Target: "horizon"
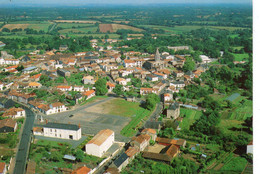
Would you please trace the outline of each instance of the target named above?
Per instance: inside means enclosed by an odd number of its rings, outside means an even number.
[[[81,0],[74,0],[73,2],[68,0],[45,0],[44,2],[40,1],[30,0],[10,0],[12,1],[6,0],[0,0],[0,3],[2,7],[39,7],[37,6],[44,7],[64,7],[69,6],[73,7],[84,6],[123,6],[127,5],[136,6],[161,5],[203,5],[201,6],[208,5],[248,5],[252,6],[252,1],[250,0],[218,0],[217,2],[213,0],[185,0],[185,2],[178,0],[170,1],[172,0],[163,0],[159,2],[157,1],[159,0],[152,0],[148,1],[144,0],[135,0],[124,2],[117,0],[108,0],[110,1],[96,0],[94,3],[92,2]]]

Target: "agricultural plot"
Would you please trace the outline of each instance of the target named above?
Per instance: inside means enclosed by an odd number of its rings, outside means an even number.
[[[81,28],[71,29],[67,29],[59,30],[59,33],[65,34],[68,33],[81,33],[96,32],[97,31],[97,27],[90,27],[86,28]]]
[[[234,55],[235,59],[235,61],[243,61],[248,59],[249,57],[249,55],[245,53],[246,54],[237,54],[231,53]]]
[[[61,23],[81,23],[90,24],[101,23],[99,21],[85,20],[54,20],[54,22]]]
[[[247,160],[245,158],[239,157],[233,157],[232,159],[225,163],[223,167],[219,170],[222,172],[227,173],[241,173],[243,171],[247,164]]]
[[[19,29],[19,28],[23,29],[23,30],[27,28],[32,29],[39,31],[42,30],[46,32],[48,31],[48,27],[52,24],[50,23],[45,23],[43,24],[7,24],[2,27],[1,30],[4,28],[7,28],[11,30],[15,29]]]
[[[58,23],[57,27],[60,27],[64,29],[81,28],[90,27],[94,27],[94,25],[89,23]]]
[[[122,29],[131,30],[139,32],[143,31],[143,29],[138,28],[126,25],[116,24],[100,24],[99,26],[100,32],[106,33],[107,32],[116,32],[118,30]]]
[[[106,34],[79,34],[77,33],[78,34],[72,33],[68,33],[68,36],[71,37],[79,37],[88,36],[86,37],[91,36],[95,38],[101,38],[106,36]],[[107,34],[109,37],[109,38],[113,39],[117,39],[121,36],[120,35],[116,34]]]
[[[232,102],[234,100],[241,95],[239,93],[235,93],[230,96],[225,99],[228,100]]]
[[[202,111],[191,110],[193,109],[187,109],[181,108],[180,113],[180,115],[184,117],[184,118],[181,124],[180,125],[181,128],[187,130],[189,130],[190,126],[198,119],[199,119],[202,113],[200,112]]]

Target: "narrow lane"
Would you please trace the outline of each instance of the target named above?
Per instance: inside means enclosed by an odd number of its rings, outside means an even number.
[[[25,173],[26,163],[28,156],[29,149],[30,145],[30,142],[32,134],[32,129],[35,117],[35,115],[31,110],[24,106],[21,107],[24,109],[25,109],[26,115],[26,119],[25,123],[24,128],[22,131],[22,135],[20,141],[18,150],[16,156],[16,160],[14,170],[14,174],[23,174]]]

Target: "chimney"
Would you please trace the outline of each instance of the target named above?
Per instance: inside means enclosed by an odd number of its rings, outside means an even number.
[[[81,127],[79,122],[78,127],[80,128]]]

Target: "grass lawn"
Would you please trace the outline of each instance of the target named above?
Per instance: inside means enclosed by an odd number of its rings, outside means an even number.
[[[123,99],[113,99],[101,105],[104,107],[109,107],[109,111],[108,114],[121,116],[126,117],[131,117],[135,115],[137,110],[143,109],[140,106],[140,104],[135,102],[129,102]]]
[[[225,173],[234,172],[241,173],[245,167],[247,163],[247,160],[245,158],[239,157],[234,157],[233,159],[226,163],[224,165],[220,170],[220,171]]]
[[[245,58],[245,60],[249,58],[249,55],[247,53],[243,54],[236,54],[232,53],[234,56],[235,57],[235,61],[243,61]]]
[[[184,129],[189,130],[190,126],[198,119],[199,119],[202,113],[201,111],[191,110],[193,109],[187,109],[181,108],[180,113],[181,116],[184,116],[184,118],[180,125],[181,128]]]
[[[95,96],[81,103],[80,106],[82,106],[88,103],[89,104],[90,104],[103,99],[108,97],[106,96]]]

